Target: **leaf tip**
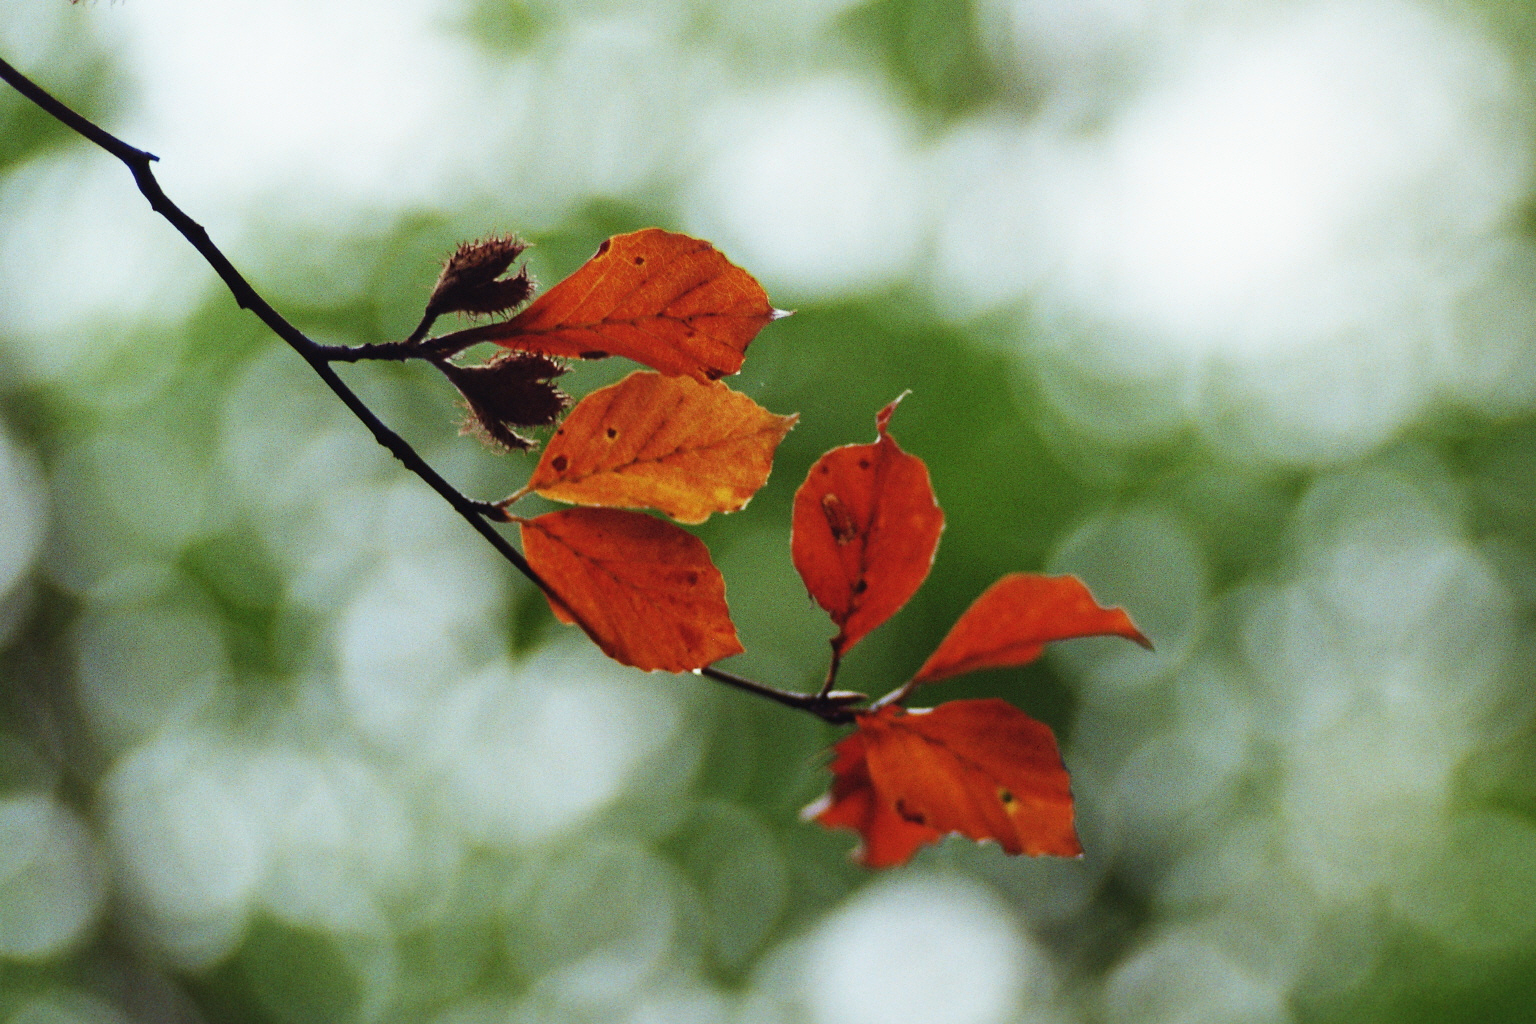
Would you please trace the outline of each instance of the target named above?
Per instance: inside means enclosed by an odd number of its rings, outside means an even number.
[[[911,389],[906,389],[877,413],[877,429],[882,436],[886,435],[888,424],[894,412],[899,404],[912,393]]]

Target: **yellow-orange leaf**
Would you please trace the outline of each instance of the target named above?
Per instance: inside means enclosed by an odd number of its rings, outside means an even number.
[[[588,263],[536,299],[513,319],[474,330],[476,336],[510,348],[575,358],[626,357],[670,375],[689,375],[704,382],[738,372],[747,346],[765,324],[783,314],[772,308],[762,287],[748,272],[732,264],[708,242],[653,227],[607,239]]]
[[[1075,830],[1070,780],[1050,729],[1001,699],[959,700],[931,709],[908,710],[892,704],[856,717],[856,731],[837,744],[832,790],[804,813],[826,827],[855,829],[864,840],[857,859],[871,868],[903,864],[920,847],[952,832],[999,843],[1008,854],[1075,856],[1082,852]]]
[[[1013,572],[997,581],[969,607],[913,679],[917,683],[925,683],[980,669],[1021,665],[1036,659],[1048,642],[1079,637],[1113,635],[1124,637],[1150,649],[1151,645],[1122,609],[1100,607],[1084,584],[1072,576],[1051,577]]]
[[[591,506],[659,509],[678,521],[698,524],[714,513],[740,510],[767,481],[775,450],[798,417],[773,415],[749,398],[717,382],[701,383],[688,377],[671,377],[639,370],[618,383],[590,393],[569,414],[548,444],[525,489],[555,500]]]
[[[678,527],[640,512],[578,507],[519,521],[525,557],[559,597],[549,602],[560,620],[580,625],[606,654],[621,663],[645,670],[688,671],[743,652],[726,605],[723,579],[702,542]]]

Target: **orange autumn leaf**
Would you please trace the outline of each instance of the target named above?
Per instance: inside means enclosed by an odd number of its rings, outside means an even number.
[[[670,375],[688,375],[705,382],[738,372],[747,346],[766,323],[785,314],[772,308],[762,287],[748,272],[732,264],[708,242],[653,227],[607,239],[587,263],[539,297],[512,319],[473,330],[474,337],[514,349],[575,358],[625,357]]]
[[[616,384],[592,392],[571,411],[548,444],[525,489],[551,499],[590,506],[654,508],[684,523],[701,523],[713,513],[740,510],[767,480],[776,448],[798,417],[770,414],[751,399],[717,382],[702,384],[690,378],[638,371]]]
[[[701,541],[676,526],[643,513],[609,509],[575,508],[518,520],[526,559],[559,597],[549,603],[560,621],[578,624],[608,656],[624,664],[650,671],[682,672],[700,668],[743,651],[725,603],[724,582]]]
[[[921,846],[955,832],[977,841],[994,840],[1009,854],[1076,856],[1082,852],[1075,830],[1070,781],[1051,730],[1000,699],[954,701],[932,709],[906,709],[892,704],[856,717],[856,731],[835,745],[832,790],[803,813],[828,828],[844,828],[858,832],[863,840],[855,859],[875,868],[904,864]]]
[[[1072,576],[1051,577],[1013,572],[994,583],[970,606],[915,675],[914,684],[926,683],[975,670],[1021,665],[1036,659],[1048,642],[1079,637],[1113,635],[1130,639],[1150,649],[1151,644],[1121,608],[1102,608],[1079,580]]]
[[[878,440],[872,444],[848,445],[829,451],[813,466],[794,498],[791,549],[793,562],[813,598],[841,629],[831,643],[839,657],[902,607],[927,577],[944,523],[924,461],[901,450],[886,429],[899,398],[877,414]]]

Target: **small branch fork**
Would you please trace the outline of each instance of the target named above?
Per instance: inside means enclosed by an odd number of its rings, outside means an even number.
[[[436,318],[429,314],[405,341],[355,347],[319,345],[279,314],[243,277],[200,225],[166,196],[151,170],[158,157],[121,141],[41,88],[0,57],[0,78],[53,118],[126,165],[153,210],[170,222],[216,272],[241,308],[248,309],[303,358],[330,389],[404,467],[422,479],[512,565],[551,598],[554,590],[488,520],[505,521],[505,513],[495,504],[469,498],[442,477],[402,437],[386,425],[337,375],[330,363],[378,359],[400,361],[417,358],[440,362],[480,341],[484,328],[471,328],[430,339],[426,336]],[[696,674],[816,716],[835,725],[853,721],[852,706],[865,700],[864,695],[830,689],[831,677],[818,693],[807,694],[777,689],[710,666],[696,670]]]

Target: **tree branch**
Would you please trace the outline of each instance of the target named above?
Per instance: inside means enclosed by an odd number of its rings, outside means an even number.
[[[328,365],[327,347],[320,346],[284,318],[256,292],[211,239],[206,230],[167,197],[154,176],[151,164],[159,158],[122,142],[43,90],[1,58],[0,77],[53,117],[125,164],[153,210],[168,220],[218,274],[241,308],[248,309],[310,364],[319,377],[395,458],[434,489],[507,560],[548,595],[554,592],[515,548],[485,520],[481,503],[468,498],[436,472],[402,437],[385,425]]]
[[[423,480],[490,543],[514,567],[549,596],[559,600],[551,587],[486,517],[501,519],[506,515],[497,505],[469,498],[443,478],[401,436],[392,430],[342,381],[329,364],[370,359],[402,360],[411,358],[444,359],[481,340],[482,327],[422,340],[432,320],[426,318],[407,341],[368,346],[328,346],[317,344],[269,305],[213,242],[205,229],[166,196],[154,175],[151,165],[160,158],[121,141],[41,88],[0,57],[0,78],[52,117],[126,165],[151,208],[167,220],[194,247],[225,284],[239,306],[249,310],[302,357],[329,388],[403,466]],[[864,695],[838,691],[805,694],[776,689],[712,667],[697,669],[697,674],[841,725],[852,720],[850,705],[864,701]]]

